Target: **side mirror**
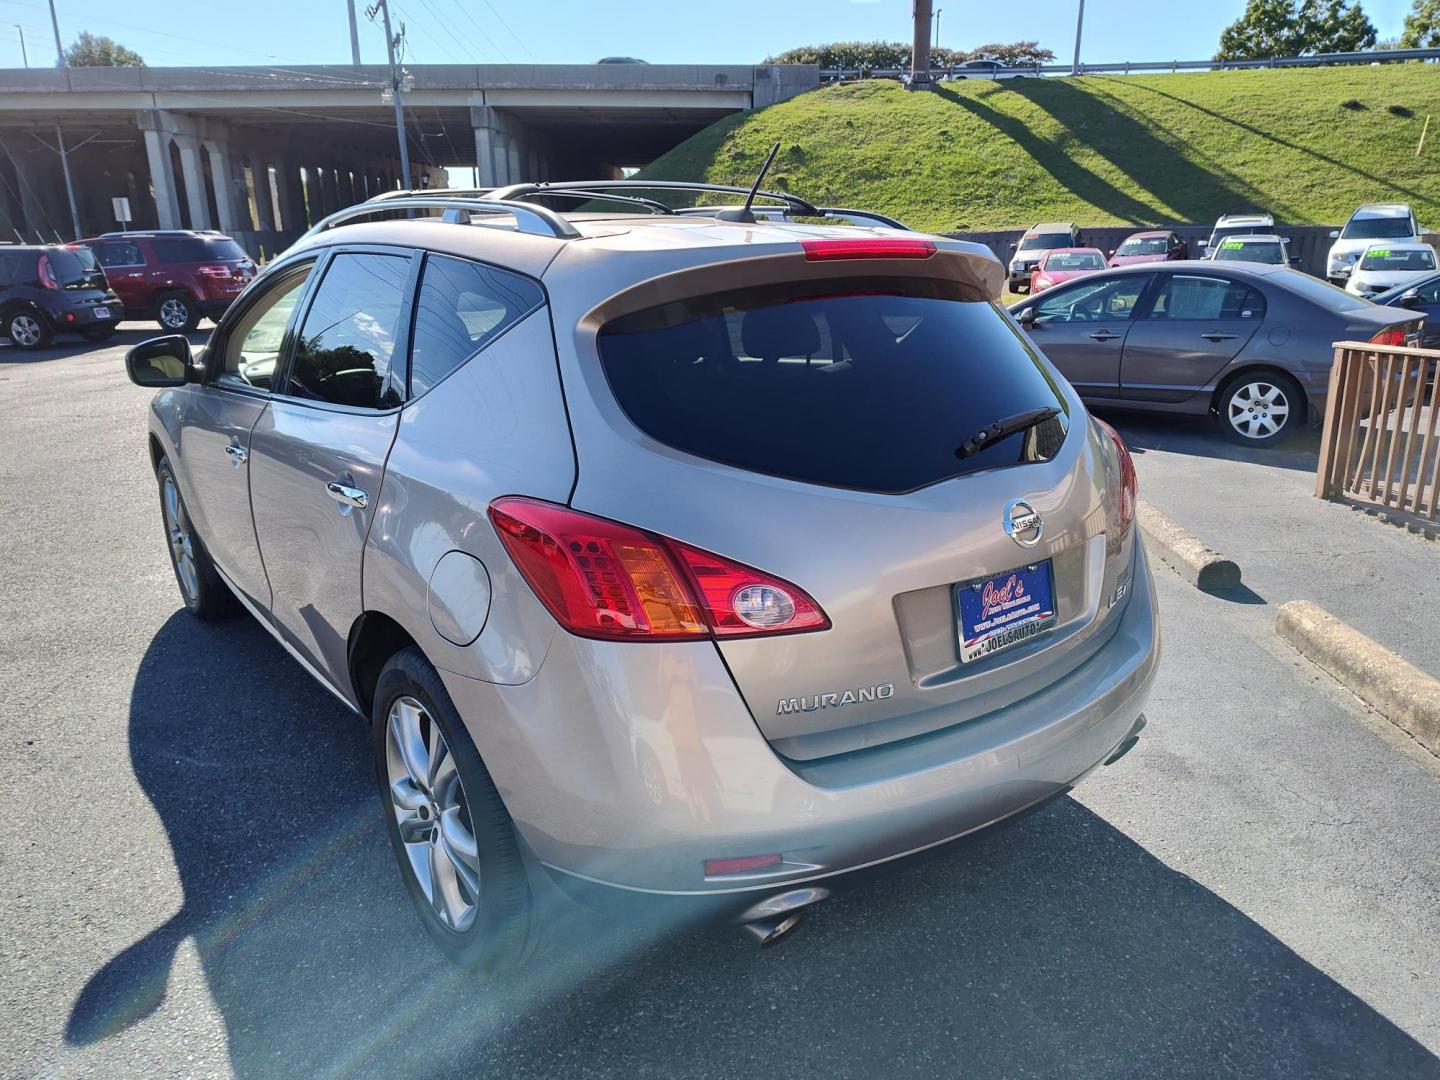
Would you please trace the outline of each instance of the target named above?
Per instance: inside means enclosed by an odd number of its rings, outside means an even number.
[[[1199,248],[1204,249],[1208,249],[1210,245],[1208,240],[1199,240],[1197,243]]]
[[[1299,267],[1303,261],[1301,256],[1289,256],[1288,261],[1289,265],[1293,267]]]
[[[127,352],[125,360],[127,372],[132,382],[139,386],[153,388],[180,387],[191,381],[198,381],[193,367],[190,344],[183,335],[168,335],[147,340],[133,347]]]
[[[1018,242],[1011,242],[1009,246],[1011,250],[1018,250]]]
[[[1398,302],[1400,306],[1411,309],[1416,309],[1422,307],[1422,298],[1418,289],[1410,289],[1400,296]]]
[[[1109,249],[1108,254],[1112,257],[1116,255],[1116,249]]]
[[[1020,324],[1028,329],[1036,325],[1037,315],[1036,309],[1032,306],[1027,306],[1021,310],[1018,316],[1018,320]]]
[[[1332,230],[1329,234],[1329,238],[1333,240],[1338,240],[1340,237],[1340,231],[1336,230]]]

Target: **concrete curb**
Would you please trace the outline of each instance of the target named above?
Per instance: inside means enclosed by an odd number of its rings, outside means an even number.
[[[1148,502],[1138,501],[1136,517],[1147,543],[1147,549],[1197,588],[1206,591],[1234,588],[1241,586],[1241,571],[1237,564],[1212,549],[1173,522]]]
[[[1275,626],[1277,634],[1403,731],[1407,732],[1434,754],[1440,757],[1440,681],[1424,672],[1310,601],[1292,601],[1279,607]]]

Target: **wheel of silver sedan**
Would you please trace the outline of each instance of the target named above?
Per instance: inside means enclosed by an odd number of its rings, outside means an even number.
[[[185,301],[177,297],[171,297],[162,301],[159,307],[159,320],[165,327],[173,329],[181,329],[185,327],[190,317],[189,307]]]
[[[165,528],[171,555],[186,603],[193,604],[198,596],[199,580],[196,562],[193,532],[174,478],[168,471],[164,475],[162,483],[162,504]]]
[[[15,315],[10,321],[9,335],[16,344],[22,347],[33,347],[39,344],[43,335],[43,330],[37,318],[27,314]]]
[[[439,727],[416,697],[403,696],[396,699],[388,714],[385,752],[391,804],[410,869],[424,897],[441,923],[453,931],[467,931],[474,922],[480,898],[481,874],[476,840],[469,809],[455,759]]]
[[[1227,404],[1227,418],[1232,428],[1243,437],[1254,440],[1267,439],[1277,434],[1287,423],[1291,410],[1291,404],[1284,390],[1274,383],[1258,380],[1237,384],[1231,391]]]

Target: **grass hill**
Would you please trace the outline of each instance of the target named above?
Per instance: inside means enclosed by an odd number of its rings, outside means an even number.
[[[1440,227],[1440,70],[1428,63],[1375,66],[947,83],[934,93],[907,92],[891,81],[831,85],[782,103],[718,122],[655,161],[639,177],[749,184],[773,141],[783,144],[766,186],[795,191],[819,203],[873,208],[930,232],[1024,227],[1038,220],[1074,220],[1083,225],[1206,222],[1224,213],[1262,208],[1286,224],[1340,223],[1363,201],[1409,201],[1425,226]],[[1421,156],[1415,152],[1427,116],[1435,114]]]

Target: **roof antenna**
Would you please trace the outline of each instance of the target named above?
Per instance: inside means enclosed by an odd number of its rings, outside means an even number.
[[[739,208],[722,208],[715,213],[715,219],[753,224],[756,220],[751,209],[752,205],[762,181],[767,174],[781,146],[781,142],[777,140],[771,149],[750,190],[743,206]]]

